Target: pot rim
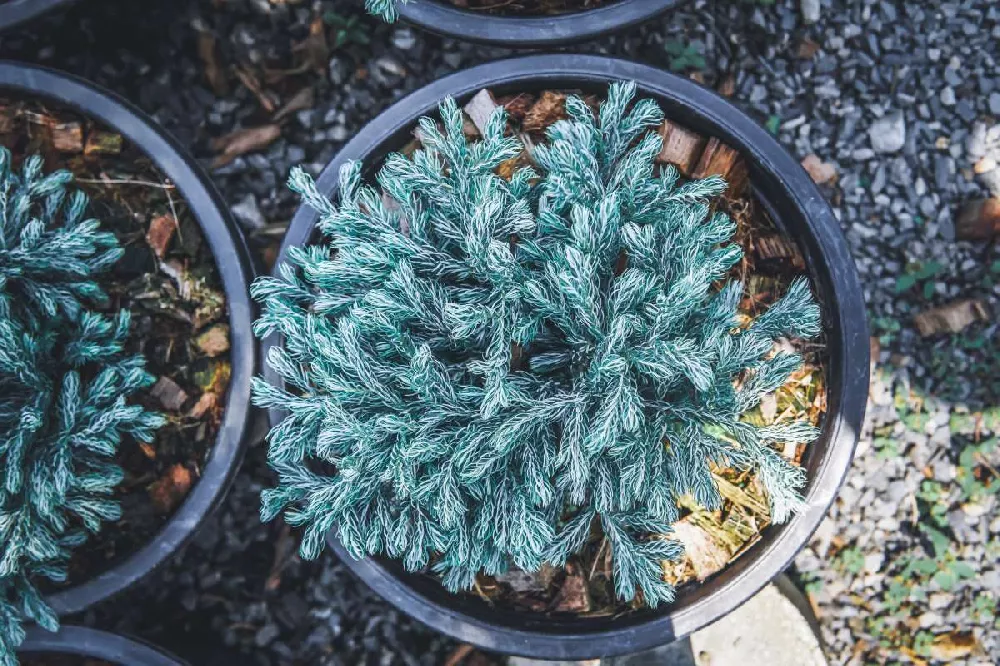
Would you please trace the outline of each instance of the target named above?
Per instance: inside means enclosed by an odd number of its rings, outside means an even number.
[[[398,11],[405,20],[432,32],[468,41],[520,48],[535,48],[560,45],[589,39],[624,29],[650,19],[681,4],[685,0],[620,0],[610,5],[560,15],[539,17],[485,15],[462,9],[438,0],[411,0],[405,4],[400,4]]]
[[[822,448],[814,444],[806,467],[811,471],[805,495],[806,508],[783,525],[768,528],[757,545],[695,590],[700,597],[691,602],[682,592],[675,603],[662,610],[609,620],[543,618],[480,608],[431,581],[401,573],[396,565],[371,558],[358,561],[348,555],[332,530],[326,541],[351,570],[385,599],[413,617],[442,632],[485,649],[541,659],[587,659],[639,652],[682,638],[736,609],[788,566],[821,522],[847,473],[862,424],[868,391],[870,351],[866,313],[856,269],[836,217],[807,173],[766,130],[723,98],[690,81],[646,65],[600,56],[565,54],[528,56],[482,65],[444,77],[409,95],[382,112],[347,143],[317,179],[319,190],[335,194],[340,166],[350,159],[365,159],[367,165],[400,146],[400,138],[420,116],[433,112],[446,95],[465,100],[482,88],[602,86],[616,80],[635,80],[641,93],[656,98],[668,117],[737,147],[746,160],[757,195],[769,203],[778,223],[794,218],[801,229],[795,236],[805,255],[814,286],[826,296],[820,299],[828,338],[828,411],[823,424]],[[274,274],[286,260],[289,248],[307,241],[318,218],[316,212],[300,205],[285,236]],[[265,364],[264,375],[273,385],[279,377]],[[263,341],[265,349],[282,342],[277,334]],[[282,414],[274,409],[268,415],[274,425]],[[768,201],[765,194],[772,190],[777,194]]]
[[[5,31],[37,18],[43,14],[60,7],[67,7],[79,0],[8,0],[0,5],[0,31]]]
[[[26,638],[17,651],[18,655],[33,652],[64,654],[111,661],[122,666],[186,666],[186,663],[154,646],[131,638],[86,627],[74,626],[64,626],[56,632],[49,632],[37,627],[29,627],[26,631]]]
[[[221,278],[229,312],[231,374],[225,409],[215,443],[197,482],[184,501],[153,539],[119,564],[84,582],[46,596],[46,601],[59,616],[79,612],[122,591],[150,573],[189,540],[208,515],[223,499],[244,455],[246,426],[252,414],[250,403],[250,386],[256,365],[256,347],[251,328],[255,312],[247,287],[255,274],[246,242],[215,187],[201,168],[176,141],[143,112],[117,95],[75,76],[39,66],[10,61],[0,61],[0,90],[54,101],[113,128],[142,150],[173,183],[188,204],[210,247]]]

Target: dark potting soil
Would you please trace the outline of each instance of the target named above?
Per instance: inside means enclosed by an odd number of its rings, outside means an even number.
[[[733,150],[718,141],[696,135],[668,120],[659,130],[666,138],[658,163],[675,165],[684,178],[700,178],[715,174],[724,176],[731,185],[716,205],[736,222],[737,230],[733,241],[744,249],[744,259],[733,268],[731,277],[746,285],[740,311],[749,321],[782,295],[795,277],[807,274],[805,262],[794,242],[782,234],[752,192],[743,159]],[[645,609],[641,597],[623,603],[615,594],[611,550],[596,521],[587,544],[561,569],[545,566],[537,572],[512,571],[497,577],[480,574],[471,594],[490,604],[524,612],[596,617],[627,614]],[[754,545],[771,521],[767,497],[753,473],[713,467],[712,472],[724,500],[721,511],[707,511],[691,501],[681,500],[682,515],[671,538],[698,543],[680,562],[663,562],[664,578],[677,587],[694,586],[722,570]],[[760,426],[782,419],[803,419],[819,427],[826,411],[825,342],[821,339],[782,341],[804,357],[804,365],[782,387],[743,418]],[[474,138],[480,133],[471,117],[486,117],[494,106],[503,104],[509,115],[509,131],[530,146],[546,141],[545,129],[565,116],[565,97],[579,91],[548,91],[498,97],[480,92],[466,107],[466,135]],[[499,172],[506,177],[531,162],[527,149],[499,167]],[[785,448],[783,455],[799,465],[806,450],[804,444]],[[584,94],[582,98],[596,111],[601,100]],[[416,139],[401,150],[409,155],[420,146]]]
[[[543,16],[580,12],[604,6],[615,4],[619,0],[448,0],[455,6],[467,10],[497,15],[520,15]]]
[[[122,520],[107,524],[72,554],[66,587],[81,583],[113,567],[148,543],[172,515],[196,483],[219,430],[230,376],[228,321],[224,293],[214,259],[195,218],[178,191],[143,152],[114,131],[57,104],[0,94],[0,142],[11,151],[17,169],[28,155],[40,154],[45,160],[45,173],[64,168],[76,175],[75,185],[90,197],[89,215],[99,220],[103,230],[113,231],[126,253],[99,281],[109,295],[108,312],[130,309],[133,319],[126,352],[144,354],[148,371],[157,379],[156,384],[135,394],[132,401],[168,417],[150,444],[124,437],[114,461],[126,472],[115,494],[122,507]]]
[[[104,660],[76,655],[59,654],[37,653],[32,653],[24,655],[19,655],[20,666],[120,666]]]

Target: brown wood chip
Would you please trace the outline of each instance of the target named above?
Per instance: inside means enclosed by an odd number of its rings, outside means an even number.
[[[752,253],[760,259],[768,261],[788,261],[798,269],[805,269],[805,261],[798,247],[791,241],[779,233],[756,236],[752,240]]]
[[[557,611],[579,613],[588,611],[592,608],[585,577],[580,573],[572,573],[567,575],[557,598],[555,609]]]
[[[556,122],[566,117],[565,105],[567,94],[550,91],[545,91],[527,112],[522,124],[522,129],[529,132],[541,132]]]
[[[180,464],[173,464],[163,476],[152,484],[148,490],[152,503],[159,512],[163,514],[170,513],[183,499],[188,493],[194,481],[194,476],[186,467]]]
[[[70,153],[80,153],[83,149],[83,129],[81,124],[77,122],[71,122],[67,123],[54,123],[51,128],[51,134],[53,147],[59,152]]]
[[[178,411],[187,400],[188,397],[186,393],[178,384],[168,377],[161,376],[151,390],[151,395],[166,409],[170,411]]]
[[[147,242],[158,258],[162,259],[165,255],[170,242],[177,228],[177,221],[170,215],[161,215],[156,217],[151,221],[148,229],[146,235]]]
[[[503,105],[508,113],[509,117],[517,121],[522,121],[526,116],[528,112],[535,102],[535,96],[527,93],[522,93],[517,95],[497,99],[497,103]]]
[[[663,139],[663,145],[657,161],[666,164],[673,164],[685,177],[690,177],[701,156],[705,139],[699,135],[681,126],[665,120],[658,131]]]
[[[977,321],[988,321],[991,317],[985,301],[978,299],[964,299],[914,315],[914,322],[921,336],[928,337],[944,333],[958,333]]]
[[[716,138],[712,138],[707,141],[700,158],[692,173],[692,178],[703,178],[714,175],[722,176],[729,185],[727,192],[728,198],[742,198],[746,192],[749,182],[748,172],[744,162],[737,151]]]
[[[225,324],[216,324],[199,334],[195,339],[195,343],[198,348],[208,356],[213,357],[228,351],[230,347],[230,335],[229,326]]]
[[[275,123],[237,130],[226,135],[213,140],[212,145],[213,149],[220,153],[213,162],[213,167],[217,168],[227,164],[237,157],[244,154],[258,151],[265,148],[281,136],[281,127]]]

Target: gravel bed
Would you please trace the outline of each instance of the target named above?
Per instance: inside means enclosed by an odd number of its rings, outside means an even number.
[[[1000,313],[999,254],[994,246],[955,241],[955,217],[962,203],[988,194],[971,169],[984,150],[984,130],[1000,118],[1000,5],[991,0],[923,3],[867,0],[692,0],[684,10],[630,32],[577,47],[582,51],[617,55],[698,76],[711,87],[733,78],[736,102],[772,130],[796,157],[815,155],[837,174],[825,187],[853,250],[880,348],[867,428],[845,488],[816,538],[796,561],[796,574],[816,605],[832,664],[920,663],[993,664],[1000,660],[1000,640],[994,617],[1000,582],[1000,530],[995,495],[968,485],[970,472],[982,486],[997,469],[997,454],[968,452],[1000,426],[974,415],[984,408],[997,410],[1000,346],[995,323],[979,322],[958,336],[919,336],[913,314],[963,298],[980,299],[987,309]],[[313,103],[285,115],[277,141],[213,170],[213,176],[266,264],[297,203],[282,185],[291,165],[301,162],[316,173],[360,126],[402,95],[446,73],[511,53],[427,35],[411,28],[385,26],[361,14],[354,1],[201,0],[89,1],[0,40],[2,54],[65,69],[106,85],[152,114],[208,165],[215,154],[210,141],[233,130],[271,122],[258,99],[230,71],[239,64],[289,69],[298,57],[291,46],[305,39],[316,15],[340,26],[345,44],[301,73],[274,84],[282,105],[303,88],[312,89]],[[281,524],[259,525],[257,494],[270,481],[260,446],[252,450],[228,500],[195,542],[145,584],[83,618],[88,623],[130,631],[198,659],[256,664],[442,664],[455,644],[400,615],[358,584],[332,555],[307,564],[282,549],[291,542]],[[213,35],[227,86],[212,91],[197,49]],[[905,570],[917,560],[932,560],[946,573]]]

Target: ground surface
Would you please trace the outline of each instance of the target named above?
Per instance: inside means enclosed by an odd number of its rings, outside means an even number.
[[[996,516],[996,453],[970,449],[1000,426],[974,414],[997,405],[997,325],[979,322],[961,335],[920,338],[911,319],[916,312],[962,297],[979,298],[997,313],[1000,270],[995,247],[954,241],[956,211],[962,202],[985,194],[972,175],[969,140],[975,123],[1000,118],[1000,6],[990,0],[920,3],[895,0],[741,0],[697,0],[670,16],[631,32],[580,47],[587,52],[609,53],[700,76],[713,87],[735,76],[734,100],[772,130],[799,159],[814,154],[834,168],[838,179],[825,187],[854,252],[880,348],[870,419],[845,489],[813,544],[795,562],[800,582],[813,596],[833,664],[926,663],[991,664],[1000,659],[996,613],[1000,576],[1000,520]],[[280,235],[296,204],[282,184],[292,163],[318,170],[361,125],[397,98],[443,74],[507,54],[377,23],[359,14],[356,2],[251,0],[86,0],[71,11],[0,40],[0,54],[64,68],[105,84],[153,114],[206,164],[215,156],[211,138],[271,122],[259,98],[234,76],[233,67],[287,69],[306,62],[295,76],[271,74],[277,109],[308,87],[300,107],[284,114],[278,139],[213,171],[215,180],[260,247]],[[359,585],[331,555],[309,565],[283,554],[288,538],[280,525],[261,526],[256,519],[258,491],[268,480],[260,449],[254,449],[223,508],[186,552],[142,586],[83,620],[116,626],[187,653],[227,646],[252,664],[441,664],[455,645],[395,612]],[[292,53],[292,44],[304,40],[313,17],[325,15],[331,35],[328,52],[308,46]],[[198,49],[213,42],[221,78],[213,91]]]

